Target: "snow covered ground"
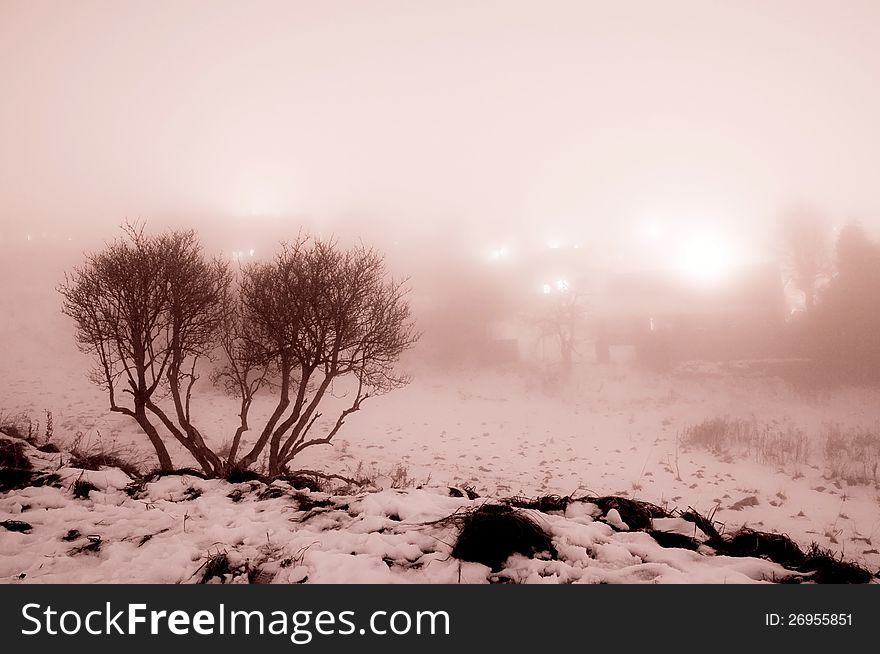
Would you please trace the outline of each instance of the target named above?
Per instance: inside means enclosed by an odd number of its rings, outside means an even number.
[[[332,500],[342,505],[305,520],[292,496],[260,501],[247,489],[241,502],[230,501],[227,483],[172,476],[149,485],[142,498],[129,498],[121,489],[131,481],[117,470],[84,473],[101,489],[86,500],[73,499],[69,487],[82,472],[64,469],[64,488],[32,488],[5,494],[0,501],[0,518],[31,522],[30,533],[0,532],[0,576],[3,580],[52,581],[196,581],[207,559],[223,551],[235,564],[257,565],[275,582],[322,581],[485,581],[492,576],[487,567],[449,559],[452,534],[424,526],[474,502],[446,497],[446,486],[473,486],[483,499],[548,494],[616,494],[648,501],[668,509],[693,507],[703,514],[713,511],[725,532],[743,526],[790,535],[804,550],[814,541],[874,570],[880,567],[878,489],[826,478],[820,443],[815,441],[809,462],[774,467],[741,452],[728,457],[681,445],[677,436],[687,425],[724,414],[797,425],[812,439],[823,421],[869,426],[880,419],[880,403],[874,391],[853,389],[801,398],[779,381],[757,376],[687,369],[666,376],[615,365],[585,368],[569,388],[552,392],[526,374],[478,373],[417,374],[410,387],[373,400],[349,420],[334,447],[313,448],[302,455],[301,467],[344,473],[358,470],[385,478],[400,464],[407,470],[406,489]],[[576,514],[543,516],[560,553],[560,561],[513,560],[502,574],[520,581],[616,581],[725,582],[783,579],[788,573],[770,562],[705,556],[685,550],[661,549],[646,533],[619,533],[570,507]],[[149,466],[151,454],[133,424],[123,417],[106,413],[100,391],[89,386],[75,357],[47,358],[39,368],[32,351],[4,358],[2,406],[30,412],[38,419],[44,410],[53,411],[55,439],[63,448],[80,431],[87,441],[130,446],[129,452]],[[217,393],[198,408],[207,432],[221,443],[234,427],[234,404]],[[99,536],[102,544],[98,552],[69,555],[90,536]],[[61,538],[72,528],[81,535],[69,542]],[[188,487],[202,492],[198,498],[185,499]],[[51,469],[53,455],[40,454]],[[178,465],[192,465],[177,452]]]
[[[742,526],[788,534],[805,550],[813,541],[873,570],[880,568],[880,493],[873,483],[852,483],[830,475],[820,432],[824,422],[880,430],[880,391],[848,388],[802,394],[776,378],[741,366],[686,365],[664,374],[642,371],[628,364],[579,365],[568,385],[557,386],[536,366],[507,371],[438,371],[416,361],[409,363],[414,380],[407,388],[366,401],[362,411],[351,416],[332,447],[312,448],[301,454],[300,467],[343,473],[358,470],[382,478],[405,469],[404,494],[392,489],[343,502],[349,509],[330,510],[303,522],[293,499],[254,500],[250,492],[236,504],[223,483],[171,477],[150,485],[142,499],[131,499],[120,490],[129,482],[118,470],[86,473],[100,489],[87,500],[73,500],[69,488],[33,488],[0,495],[0,518],[31,522],[31,533],[0,532],[0,578],[8,582],[24,572],[26,581],[187,581],[213,552],[226,551],[232,559],[302,560],[276,571],[275,581],[458,581],[459,564],[449,560],[444,534],[418,525],[448,515],[469,501],[446,497],[446,486],[473,486],[483,500],[518,495],[620,495],[652,502],[667,509],[691,507],[714,518],[727,533]],[[105,396],[85,378],[89,361],[75,351],[70,326],[58,312],[57,297],[31,297],[22,283],[0,293],[13,318],[0,326],[0,412],[27,413],[45,426],[45,411],[52,411],[55,442],[64,449],[81,434],[81,444],[121,447],[146,469],[154,464],[148,445],[129,418],[107,412]],[[516,579],[585,580],[731,581],[780,577],[776,566],[754,561],[699,558],[693,552],[658,549],[638,533],[618,533],[587,515],[545,517],[559,547],[560,562],[518,561],[507,569]],[[811,448],[805,461],[768,462],[735,447],[725,456],[681,444],[679,436],[689,426],[721,415],[753,420],[758,424],[801,430]],[[237,422],[235,401],[208,389],[193,409],[203,432],[217,445],[229,439]],[[99,552],[69,557],[68,551],[89,541],[60,539],[70,530],[102,537]],[[462,564],[461,581],[486,581],[487,569]],[[271,410],[265,396],[254,405],[252,425]],[[189,485],[203,491],[199,498],[177,501]],[[193,465],[177,450],[175,464]],[[80,471],[67,470],[67,487]],[[421,564],[385,565],[383,559]],[[26,298],[29,313],[15,313]],[[45,280],[35,280],[34,288],[46,288]],[[268,550],[285,553],[267,559]]]
[[[144,485],[138,493],[125,492],[131,480],[117,468],[86,472],[57,465],[62,454],[45,454],[26,448],[37,469],[56,470],[62,486],[30,487],[0,496],[0,516],[26,531],[0,529],[0,579],[7,582],[142,582],[165,583],[229,582],[294,583],[485,583],[499,580],[530,583],[633,583],[637,582],[730,583],[785,580],[794,574],[773,563],[758,558],[734,558],[677,548],[665,549],[643,532],[616,531],[607,522],[623,527],[615,511],[604,518],[594,503],[571,503],[563,514],[529,513],[548,531],[558,552],[558,558],[512,556],[497,574],[487,566],[450,557],[451,541],[456,538],[454,526],[435,522],[485,501],[450,497],[438,489],[388,489],[349,496],[336,496],[293,489],[285,482],[275,482],[271,488],[259,482],[230,483],[189,476],[169,476]],[[661,519],[654,527],[689,535],[703,534],[682,519]],[[76,481],[87,481],[95,487],[86,498],[76,498],[71,491]]]

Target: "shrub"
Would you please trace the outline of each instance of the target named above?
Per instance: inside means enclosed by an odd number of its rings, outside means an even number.
[[[725,416],[705,420],[698,424],[686,427],[681,437],[682,442],[687,445],[699,446],[719,453],[725,451],[734,444],[748,443],[755,431],[754,424],[741,419],[735,419]]]
[[[878,466],[880,466],[880,427],[876,426],[872,428],[856,427],[847,430],[836,424],[825,424],[822,431],[822,438],[824,445],[826,476],[833,479],[839,479],[854,484],[878,484]]]
[[[99,490],[95,485],[87,480],[80,478],[75,481],[72,488],[73,497],[77,499],[88,499],[92,490]]]
[[[681,442],[686,445],[701,447],[718,454],[729,454],[731,450],[738,449],[745,455],[754,457],[758,462],[783,466],[789,463],[806,463],[810,453],[810,443],[806,435],[793,425],[759,425],[757,421],[732,418],[725,416],[705,420],[700,423],[686,427],[681,436]]]
[[[29,470],[33,467],[26,454],[22,443],[6,439],[0,439],[0,467],[5,468]]]
[[[487,505],[460,514],[454,519],[460,523],[461,530],[451,553],[453,557],[466,561],[476,562],[487,566],[494,572],[500,571],[509,557],[514,554],[521,554],[527,557],[533,557],[537,554],[546,553],[552,558],[557,558],[557,552],[548,534],[535,519],[526,512],[506,505]]]
[[[29,436],[33,431],[33,423],[25,413],[11,414],[0,413],[0,433],[4,434],[11,437],[27,441]]]
[[[94,359],[91,379],[106,392],[110,410],[133,418],[153,446],[162,471],[175,469],[164,438],[172,437],[185,448],[209,477],[221,477],[234,466],[246,469],[256,464],[265,451],[268,455],[268,474],[277,477],[304,448],[329,444],[345,423],[370,398],[405,385],[409,379],[394,370],[401,355],[419,339],[411,318],[405,282],[389,279],[382,254],[360,245],[344,250],[336,241],[299,237],[294,243],[284,244],[274,260],[249,264],[235,274],[224,258],[207,259],[195,231],[169,231],[155,236],[146,234],[141,225],[125,225],[123,237],[87,257],[85,263],[68,274],[58,289],[63,297],[63,312],[75,321],[77,344]],[[212,375],[213,381],[239,399],[239,425],[222,453],[210,447],[196,425],[190,407],[202,363],[216,355],[223,359]],[[240,451],[254,395],[270,391],[276,394],[276,406],[245,453]],[[342,383],[351,384],[351,405],[326,418],[319,406]]]
[[[142,477],[139,467],[135,461],[136,457],[135,452],[132,448],[103,443],[99,432],[97,441],[84,443],[81,432],[74,441],[70,454],[70,459],[66,462],[70,467],[95,471],[99,470],[103,467],[111,467],[120,469],[130,477],[135,478]]]

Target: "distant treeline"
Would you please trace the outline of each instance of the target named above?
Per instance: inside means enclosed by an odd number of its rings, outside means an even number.
[[[815,304],[807,310],[799,324],[804,336],[803,345],[808,356],[818,365],[819,371],[829,375],[833,380],[859,383],[866,382],[880,382],[880,244],[870,238],[861,225],[852,222],[841,230],[835,244],[827,282],[817,288]]]

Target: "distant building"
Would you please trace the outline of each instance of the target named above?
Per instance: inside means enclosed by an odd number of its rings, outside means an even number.
[[[595,311],[596,357],[599,362],[608,361],[611,345],[635,346],[639,359],[648,363],[662,365],[672,360],[693,359],[716,360],[772,357],[778,355],[782,329],[786,318],[786,304],[781,274],[775,264],[740,268],[723,281],[703,286],[687,283],[668,273],[657,272],[614,275],[607,280],[605,292]]]

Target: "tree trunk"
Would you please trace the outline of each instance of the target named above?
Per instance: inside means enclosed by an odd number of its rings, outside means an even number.
[[[152,444],[156,452],[159,463],[160,470],[165,471],[169,471],[173,469],[173,463],[166,447],[154,425],[149,420],[145,411],[145,407],[142,405],[135,408],[134,417],[141,429],[146,433]]]

